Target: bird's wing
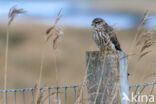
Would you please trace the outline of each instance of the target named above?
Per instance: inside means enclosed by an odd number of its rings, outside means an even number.
[[[111,26],[107,25],[106,27],[108,28],[104,30],[109,34],[110,40],[114,45],[116,49],[117,50],[122,51],[120,47],[120,44],[116,36],[116,33],[115,33],[113,28]]]
[[[122,51],[120,47],[120,44],[116,36],[116,33],[114,32],[110,33],[112,34],[110,39],[114,45],[116,49],[117,50]]]

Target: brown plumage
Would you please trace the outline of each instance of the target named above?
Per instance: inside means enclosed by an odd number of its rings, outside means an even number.
[[[93,39],[97,45],[100,49],[101,50],[106,49],[106,48],[110,50],[115,50],[122,51],[120,47],[120,44],[116,36],[116,34],[111,26],[108,25],[103,19],[99,18],[95,18],[92,22],[93,29],[91,30],[93,30],[93,34],[91,35],[93,35]]]

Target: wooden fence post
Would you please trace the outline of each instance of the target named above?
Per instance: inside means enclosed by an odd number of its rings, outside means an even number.
[[[127,97],[128,99],[129,93],[128,74],[128,65],[127,61],[129,59],[125,56],[128,56],[123,52],[114,53],[110,52],[106,52],[106,54],[103,53],[103,54],[98,51],[90,51],[86,53],[87,72],[87,81],[88,99],[88,104],[128,104]]]

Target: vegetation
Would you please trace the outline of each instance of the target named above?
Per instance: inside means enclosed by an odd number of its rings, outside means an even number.
[[[10,19],[8,23],[6,38],[5,37],[5,28],[2,24],[0,31],[0,44],[1,51],[0,59],[5,59],[0,65],[2,70],[4,65],[4,73],[0,73],[0,88],[2,89],[4,84],[4,89],[29,87],[40,88],[41,86],[74,85],[86,84],[86,78],[87,76],[85,62],[85,52],[88,50],[98,50],[92,40],[91,33],[91,29],[82,28],[78,28],[64,27],[64,35],[60,36],[62,32],[62,28],[56,25],[61,17],[61,9],[58,15],[53,26],[49,28],[48,26],[38,25],[34,23],[26,24],[24,21],[19,25],[17,21],[13,25],[11,29],[9,27],[12,22],[15,15],[13,14],[25,13],[24,9],[17,9],[13,6],[10,13]],[[156,52],[154,44],[156,42],[152,41],[156,38],[151,35],[155,33],[153,30],[144,29],[144,25],[147,21],[147,11],[144,15],[140,25],[139,25],[138,29],[126,30],[122,30],[117,33],[120,42],[123,50],[128,53],[129,61],[129,71],[130,75],[129,79],[131,84],[138,83],[143,83],[150,79],[155,81],[154,77],[152,77],[156,75],[154,70]],[[34,92],[36,95],[36,104],[38,104],[42,101],[46,101],[48,96],[47,92],[42,91],[40,92],[35,90]],[[82,89],[87,89],[82,87],[83,88],[77,89],[80,93],[77,94],[77,104],[81,103]],[[56,99],[56,91],[54,91],[50,94]],[[132,50],[128,50],[132,42]],[[59,91],[60,99],[61,97],[62,91]],[[70,98],[72,98],[72,91],[70,91]],[[87,94],[85,94],[85,99],[87,99]],[[48,42],[44,40],[53,40]],[[136,36],[134,35],[137,30]],[[51,38],[54,34],[55,36]],[[46,39],[43,37],[46,36]],[[14,45],[12,44],[17,43]],[[19,42],[16,41],[19,40]]]

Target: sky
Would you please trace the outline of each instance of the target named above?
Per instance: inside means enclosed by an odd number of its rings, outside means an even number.
[[[95,8],[91,5],[87,3],[74,2],[56,1],[33,2],[37,0],[30,1],[12,0],[8,2],[8,1],[1,0],[0,3],[0,19],[6,19],[8,15],[9,8],[15,5],[17,5],[17,8],[22,8],[26,10],[28,12],[24,15],[25,16],[20,18],[34,19],[42,21],[43,24],[48,24],[48,23],[56,18],[57,14],[62,7],[63,9],[62,14],[63,16],[60,22],[64,25],[80,27],[90,27],[91,22],[94,18],[99,17],[103,18],[106,21],[115,28],[120,29],[127,29],[136,26],[135,21],[136,23],[136,15],[131,13],[110,11],[102,10],[100,12]],[[154,14],[153,17],[150,22],[149,20],[149,24],[146,25],[149,27],[154,27],[156,23],[156,17]]]

